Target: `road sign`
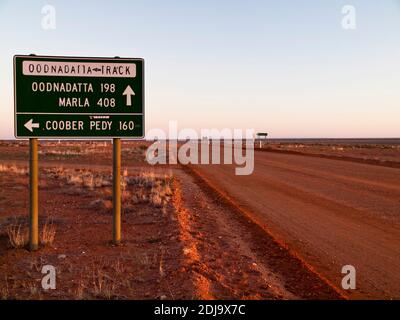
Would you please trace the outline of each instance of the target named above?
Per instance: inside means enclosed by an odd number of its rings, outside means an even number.
[[[260,132],[262,133],[257,133],[257,136],[260,137],[267,137],[268,135],[268,133],[266,133]]]
[[[87,58],[69,57],[23,56],[18,55],[14,57],[15,138],[94,138],[99,137],[116,138],[144,138],[144,59],[131,58]]]

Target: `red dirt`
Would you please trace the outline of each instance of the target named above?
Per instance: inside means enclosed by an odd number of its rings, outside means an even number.
[[[180,188],[187,192],[175,194],[175,202],[178,202],[178,216],[182,224],[183,238],[185,245],[188,249],[188,257],[195,269],[197,286],[203,294],[203,298],[244,299],[339,299],[344,297],[308,269],[302,262],[280,246],[261,228],[249,220],[216,193],[196,175],[191,180],[181,172],[177,172]]]
[[[367,164],[381,166],[395,168],[400,168],[400,154],[399,159],[393,160],[388,160],[376,157],[377,152],[374,153],[373,156],[365,157],[355,154],[352,155],[347,152],[343,154],[331,153],[328,152],[320,153],[314,150],[295,151],[291,150],[283,149],[277,149],[270,147],[266,147],[262,149],[257,149],[257,152],[265,152],[286,154],[307,156],[310,157],[331,159],[335,160],[355,162],[363,164]]]
[[[44,186],[40,188],[40,211],[41,225],[50,216],[57,228],[56,238],[52,247],[43,247],[37,252],[29,252],[24,249],[12,249],[8,243],[4,230],[16,215],[20,221],[25,220],[27,209],[27,179],[11,174],[0,173],[2,189],[0,203],[0,228],[1,232],[0,253],[0,287],[5,298],[34,299],[40,298],[51,299],[156,299],[162,297],[173,299],[191,299],[197,296],[193,285],[180,270],[184,262],[182,254],[182,246],[179,240],[179,229],[171,204],[165,214],[161,209],[139,203],[133,212],[124,213],[122,222],[123,244],[115,248],[110,244],[111,232],[111,208],[94,208],[88,205],[95,200],[105,198],[109,193],[106,187],[100,191],[83,190],[60,185],[59,181],[47,178],[45,184],[43,174],[40,180]],[[57,272],[57,290],[45,291],[41,289],[41,267],[46,264],[55,265]],[[16,192],[21,200],[15,202]]]
[[[54,245],[40,248],[37,252],[11,248],[6,235],[6,228],[18,218],[18,223],[25,224],[28,210],[28,175],[10,171],[0,172],[0,296],[6,299],[337,299],[342,298],[334,289],[307,268],[302,262],[280,246],[264,231],[219,197],[200,180],[178,167],[150,167],[143,160],[143,148],[138,145],[135,151],[125,146],[123,153],[123,163],[132,177],[142,170],[163,173],[172,170],[174,177],[172,201],[163,209],[148,203],[139,203],[127,209],[123,200],[122,245],[115,247],[110,244],[111,232],[111,207],[92,205],[99,199],[110,201],[110,187],[90,189],[68,185],[61,179],[47,173],[49,168],[60,168],[60,164],[72,170],[85,168],[97,173],[110,173],[110,144],[94,155],[90,153],[84,154],[81,162],[72,154],[55,154],[51,152],[40,157],[40,210],[41,226],[51,217],[57,229]],[[0,146],[0,164],[16,164],[18,168],[26,167],[27,161],[23,160],[26,146]],[[47,264],[55,265],[57,272],[57,290],[41,290],[41,267]],[[73,146],[79,153],[84,148],[78,142],[79,150]],[[63,149],[62,144],[52,150]]]
[[[248,217],[276,239],[281,245],[286,247],[340,290],[342,277],[341,270],[344,265],[355,265],[357,272],[357,289],[345,292],[351,298],[390,299],[400,297],[400,218],[399,214],[400,202],[400,173],[399,169],[297,155],[265,152],[255,152],[255,172],[249,176],[235,176],[233,166],[221,165],[194,166],[195,170],[216,190]]]

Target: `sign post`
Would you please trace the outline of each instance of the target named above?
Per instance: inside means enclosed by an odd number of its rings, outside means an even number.
[[[119,245],[121,240],[121,181],[120,177],[121,171],[121,140],[118,138],[114,138],[113,141],[113,242],[115,245]]]
[[[30,163],[29,167],[30,179],[30,217],[29,240],[29,247],[32,252],[38,249],[38,195],[38,139],[34,138],[29,139],[30,143]]]
[[[262,139],[263,137],[265,141],[266,140],[268,135],[268,133],[262,132],[261,133],[257,133],[257,137],[259,138],[259,149],[262,149]]]
[[[14,60],[14,108],[15,138],[30,138],[30,248],[35,251],[38,246],[38,138],[68,139],[75,138],[113,138],[113,243],[118,244],[121,240],[121,192],[120,188],[121,146],[120,138],[144,138],[144,60],[137,58],[88,58],[26,55],[15,55]]]

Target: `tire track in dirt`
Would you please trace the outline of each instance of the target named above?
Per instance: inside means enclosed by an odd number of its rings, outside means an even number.
[[[298,259],[281,246],[261,228],[231,205],[220,195],[216,193],[197,175],[192,173],[192,168],[184,167],[183,171],[176,170],[175,192],[174,203],[181,229],[181,239],[185,247],[184,251],[188,260],[188,270],[192,276],[201,298],[234,299],[339,299],[344,297],[312,272]]]
[[[213,206],[206,205],[203,200],[199,200],[200,192],[196,198],[185,192],[188,186],[186,180],[191,177],[186,177],[179,181],[175,181],[175,192],[174,203],[181,228],[181,239],[185,245],[184,252],[187,258],[187,271],[191,272],[193,281],[197,289],[199,298],[204,299],[274,299],[279,297],[294,298],[296,297],[289,293],[278,280],[274,278],[275,286],[269,284],[265,276],[266,268],[250,261],[255,261],[253,255],[237,242],[230,229],[224,232],[220,230],[221,221],[215,216],[210,217],[210,210]],[[259,294],[259,288],[249,288],[249,283],[254,284],[254,279],[250,281],[248,276],[243,271],[243,263],[249,268],[248,273],[258,278],[256,282],[260,281],[260,285],[266,292]],[[240,264],[229,260],[237,260],[239,256]],[[241,252],[232,254],[232,250]],[[182,194],[182,188],[185,188],[184,194]],[[209,232],[213,233],[211,237]]]

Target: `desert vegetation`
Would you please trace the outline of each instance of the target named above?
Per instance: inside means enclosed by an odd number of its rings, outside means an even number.
[[[76,169],[60,167],[50,167],[41,170],[41,187],[47,187],[46,181],[51,180],[55,181],[58,186],[59,192],[71,195],[78,195],[89,191],[95,195],[96,199],[88,203],[87,207],[103,213],[111,213],[112,209],[112,174],[108,171],[100,171],[85,169]],[[173,193],[173,177],[172,172],[157,173],[153,171],[148,170],[131,173],[125,168],[122,172],[121,184],[123,209],[124,213],[135,212],[138,205],[149,205],[154,208],[158,209],[165,214]],[[25,218],[7,223],[6,232],[10,245],[14,248],[24,248],[28,242],[28,223]],[[55,239],[56,231],[56,227],[51,219],[47,219],[41,226],[40,240],[42,245],[52,245]],[[0,172],[21,175],[27,175],[28,171],[26,167],[15,165],[6,165],[0,164]]]
[[[7,236],[9,244],[12,248],[18,249],[25,248],[29,241],[29,235],[28,220],[26,216],[22,216],[24,217],[6,219],[1,225],[4,226],[5,232]],[[55,239],[57,227],[49,217],[45,222],[41,224],[40,240],[41,246],[52,246]]]
[[[47,219],[45,223],[42,227],[42,229],[40,235],[40,241],[42,245],[47,246],[51,246],[53,243],[55,239],[56,233],[56,227],[52,220],[51,219]]]
[[[10,244],[13,248],[22,248],[26,246],[28,242],[28,236],[29,236],[27,227],[20,224],[15,224],[7,227],[7,233]]]
[[[29,220],[28,213],[29,197],[26,192],[28,188],[28,167],[22,163],[0,164],[0,177],[2,185],[7,185],[7,193],[0,192],[0,208],[12,205],[5,211],[0,209],[0,254],[9,265],[0,270],[0,299],[36,299],[64,297],[71,299],[125,299],[130,297],[167,299],[182,295],[177,288],[168,279],[171,269],[171,255],[176,256],[177,248],[171,251],[165,243],[177,241],[178,237],[176,228],[165,230],[160,226],[167,228],[169,223],[176,223],[170,216],[175,212],[171,203],[174,177],[172,171],[155,169],[147,167],[121,170],[121,183],[123,219],[123,245],[117,249],[113,248],[109,242],[112,206],[112,176],[110,168],[99,166],[85,169],[74,166],[69,167],[45,165],[39,167],[39,232],[40,250],[26,255],[29,238]],[[45,291],[38,280],[43,277],[41,267],[47,264],[54,265],[57,269],[57,291]],[[139,152],[144,152],[145,148],[141,147]]]
[[[10,165],[2,164],[0,164],[0,173],[14,173],[20,175],[27,175],[29,171],[28,170],[26,167],[18,166],[14,164]]]

